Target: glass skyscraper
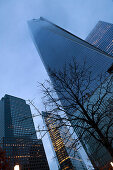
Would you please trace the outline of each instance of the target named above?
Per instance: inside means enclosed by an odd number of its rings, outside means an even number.
[[[22,170],[27,170],[30,168],[36,170],[38,169],[43,170],[49,170],[49,168],[42,142],[41,140],[37,139],[36,133],[33,121],[31,112],[30,107],[26,102],[25,100],[10,95],[6,95],[1,99],[0,104],[0,131],[1,145],[6,152],[7,156],[9,160],[9,165],[11,170],[14,168],[15,164],[19,164],[20,165]]]
[[[99,48],[103,51],[104,51],[113,56],[113,24],[102,21],[99,21],[88,36],[87,35],[86,41],[95,46]]]
[[[37,139],[33,139],[26,137],[2,137],[0,143],[3,149],[4,150],[6,151],[7,159],[9,163],[9,166],[10,170],[13,170],[15,165],[19,165],[20,166],[20,170],[38,170],[36,169],[43,170],[49,170],[49,167],[45,153],[43,145],[42,140]]]
[[[58,71],[63,69],[65,64],[66,64],[70,63],[73,59],[74,58],[76,60],[77,64],[82,66],[84,63],[84,61],[86,61],[87,67],[91,67],[92,73],[92,78],[97,76],[100,74],[105,73],[107,78],[108,75],[109,77],[108,69],[112,67],[113,60],[112,56],[96,47],[81,39],[63,29],[56,25],[42,18],[39,19],[34,19],[28,22],[30,28],[32,33],[32,37],[35,45],[38,51],[44,65],[49,75],[49,67],[50,69]],[[92,162],[95,167],[100,167],[106,164],[105,159],[105,158],[99,157],[103,155],[99,153],[95,153],[97,148],[92,149],[92,145],[93,147],[95,142],[96,141],[91,138],[90,142],[86,146],[83,141],[81,141],[87,153],[87,154],[91,156],[93,160]],[[94,91],[98,86],[96,82],[93,82],[95,83],[91,86],[90,90]],[[101,147],[101,152],[105,155],[106,155],[106,162],[107,160],[107,152],[102,148]],[[54,87],[55,87],[55,83],[54,78],[53,79],[50,75],[50,78],[52,82]],[[75,132],[79,138],[79,130],[75,128]],[[75,122],[71,120],[71,125],[74,127]],[[56,91],[59,97],[61,97],[59,93]],[[109,155],[108,153],[108,157],[109,159]],[[63,102],[62,105],[64,104]]]
[[[66,126],[62,121],[60,116],[58,115],[54,115],[50,113],[44,112],[42,112],[43,116],[44,123],[46,126],[48,130],[50,137],[51,142],[53,146],[53,148],[55,152],[55,156],[57,159],[60,166],[61,170],[76,170],[80,169],[81,170],[85,170],[87,169],[82,159],[80,154],[77,150],[75,142],[70,133],[68,128]]]
[[[79,38],[63,29],[56,25],[48,21],[41,17],[40,19],[34,19],[28,22],[28,24],[32,33],[32,38],[41,58],[44,65],[49,75],[49,69],[50,67],[53,71],[55,69],[56,71],[61,70],[66,63],[70,63],[74,57],[78,64],[83,65],[85,60],[87,64],[87,67],[91,67],[93,71],[93,76],[95,77],[100,74],[103,73],[107,72],[107,70],[111,67],[113,60],[111,56],[98,48]]]
[[[25,100],[12,96],[8,95],[6,95],[1,99],[0,104],[0,112],[1,112],[4,124],[0,129],[1,133],[0,134],[3,133],[3,137],[20,137],[27,136],[31,138],[37,139],[34,125],[31,113],[30,106],[26,104]]]

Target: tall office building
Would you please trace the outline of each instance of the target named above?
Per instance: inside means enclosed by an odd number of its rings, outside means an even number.
[[[113,24],[101,21],[99,21],[88,36],[87,35],[86,41],[95,46],[99,48],[103,51],[104,51],[113,56]]]
[[[62,121],[60,116],[58,115],[54,115],[50,113],[44,112],[42,112],[44,123],[46,126],[48,130],[50,137],[51,142],[54,150],[55,152],[55,157],[57,158],[59,165],[61,169],[62,170],[76,170],[78,169],[85,170],[87,169],[83,161],[79,152],[76,147],[75,141],[72,137],[72,136],[69,131],[69,130],[66,126]]]
[[[21,170],[38,170],[36,169],[43,170],[49,170],[49,167],[45,153],[43,145],[42,140],[38,139],[33,139],[26,137],[2,137],[0,143],[3,149],[4,150],[6,151],[7,159],[9,163],[9,166],[10,170],[13,170],[15,165],[19,165],[20,169]]]
[[[85,40],[89,43],[102,50],[103,51],[104,51],[112,56],[113,56],[113,24],[102,21],[99,21],[93,29],[86,38]],[[106,162],[106,163],[107,166],[110,164],[106,161],[112,160],[108,154],[106,154],[106,151],[101,147],[103,146],[99,146],[99,148],[97,144],[95,145],[95,149],[97,145],[98,150],[102,151],[97,155],[96,148],[94,153],[93,151],[94,158],[95,156],[97,159],[98,160],[100,159],[101,161]],[[113,73],[113,63],[112,65],[108,70],[109,73]],[[113,128],[110,128],[109,136],[110,134],[112,138],[112,136]],[[90,142],[92,143],[92,149],[93,147],[94,142]],[[102,161],[101,159],[101,157],[103,157]],[[108,166],[106,169],[109,169]],[[103,123],[105,123],[104,120]],[[112,121],[112,116],[111,119]],[[92,152],[91,150],[90,152]],[[96,161],[98,162],[100,161]],[[113,91],[112,92],[113,94]],[[92,97],[93,99],[93,96]],[[107,104],[107,101],[106,102]],[[107,123],[107,120],[106,121]]]
[[[111,56],[103,51],[102,51],[94,46],[83,40],[70,33],[56,25],[48,21],[41,17],[40,19],[34,19],[28,22],[28,24],[32,33],[32,38],[41,58],[44,65],[49,75],[49,68],[54,69],[58,71],[58,70],[62,69],[65,64],[65,63],[69,63],[71,62],[74,57],[79,65],[83,65],[85,60],[89,67],[91,66],[93,71],[93,75],[95,76],[101,73],[106,72],[112,64],[113,60]]]
[[[57,71],[64,69],[64,65],[69,63],[73,60],[73,56],[74,57],[78,65],[83,66],[84,62],[85,61],[88,68],[90,67],[92,71],[92,79],[100,74],[105,73],[107,78],[108,74],[109,76],[108,69],[112,67],[113,59],[110,55],[96,47],[70,33],[56,25],[48,21],[43,18],[42,18],[35,20],[35,19],[28,22],[30,28],[32,33],[32,37],[36,47],[38,51],[46,69],[49,75],[50,68]],[[96,167],[100,167],[105,165],[107,161],[111,159],[108,152],[104,150],[102,146],[101,150],[101,154],[96,152],[97,148],[92,149],[92,146],[94,146],[95,141],[93,138],[89,143],[85,144],[83,140],[81,141],[88,155],[91,159],[93,164]],[[89,91],[93,91],[98,87],[98,83],[96,82],[95,81],[87,92],[90,93]],[[54,87],[55,87],[56,83],[54,79],[50,75],[50,78],[52,82]],[[80,133],[78,128],[75,128],[75,132],[79,138]],[[75,121],[71,121],[71,124],[74,128],[75,124]],[[61,100],[63,106],[67,105],[66,104],[66,101],[62,102]],[[60,94],[56,91],[60,99]],[[106,154],[106,158],[101,156]]]
[[[32,117],[31,113],[30,106],[26,104],[25,100],[12,96],[8,95],[6,95],[1,99],[0,104],[0,109],[2,120],[2,124],[0,124],[0,133],[1,137],[21,137],[25,136],[30,138],[37,139],[36,134],[36,133]]]
[[[21,168],[26,170],[30,168],[43,170],[49,170],[49,168],[46,157],[42,142],[41,140],[37,139],[36,133],[31,113],[30,106],[26,104],[25,100],[12,96],[8,95],[6,95],[1,99],[0,104],[0,131],[1,145],[6,152],[7,156],[9,160],[9,165],[11,170],[14,168],[15,164],[19,164]]]

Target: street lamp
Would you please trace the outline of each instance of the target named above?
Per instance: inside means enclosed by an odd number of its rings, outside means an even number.
[[[113,162],[110,162],[110,163],[113,168]]]
[[[14,168],[14,170],[20,170],[19,165],[15,165]]]

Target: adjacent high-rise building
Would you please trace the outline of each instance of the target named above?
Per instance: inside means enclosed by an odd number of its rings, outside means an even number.
[[[12,170],[16,164],[19,164],[21,169],[28,170],[26,169],[31,169],[38,170],[36,169],[45,170],[49,170],[49,168],[48,164],[43,145],[42,141],[39,139],[37,139],[36,133],[33,121],[31,112],[30,107],[26,102],[25,100],[10,95],[6,95],[1,99],[0,104],[0,131],[1,145],[6,152],[9,162],[10,169]]]
[[[33,139],[26,137],[5,137],[1,138],[0,144],[2,147],[6,152],[7,158],[9,165],[10,170],[13,170],[15,165],[19,165],[20,169],[21,170],[38,170],[36,169],[43,170],[49,170],[49,167],[45,153],[43,145],[42,140],[38,139]]]
[[[49,75],[54,87],[55,87],[56,83],[54,79],[49,73],[50,73],[50,69],[58,71],[63,69],[66,63],[67,65],[72,62],[73,58],[76,60],[77,64],[81,66],[84,65],[84,61],[86,64],[88,69],[90,66],[92,73],[92,78],[94,78],[100,74],[105,73],[106,77],[108,76],[111,71],[113,60],[112,56],[103,51],[96,47],[81,39],[72,34],[56,25],[42,18],[38,19],[34,19],[28,22],[30,28],[32,33],[32,37],[36,47],[42,60],[47,71]],[[97,167],[101,167],[105,165],[107,161],[111,160],[111,158],[109,154],[104,147],[101,147],[101,151],[100,149],[97,153],[97,148],[94,147],[92,150],[92,146],[94,146],[95,140],[96,139],[91,138],[90,142],[87,143],[87,147],[83,139],[81,142],[83,145],[94,166]],[[88,92],[89,94],[89,91],[94,91],[99,85],[95,80],[93,84],[90,88]],[[78,137],[79,137],[80,133],[79,129],[75,127],[75,131]],[[71,121],[71,124],[74,128],[75,124],[75,121]],[[63,106],[65,106],[67,101],[62,102],[61,100]],[[60,99],[60,94],[56,91]],[[102,157],[102,155],[106,155],[106,157]]]
[[[33,139],[37,139],[36,134],[36,133],[33,121],[31,112],[30,107],[28,104],[26,104],[25,100],[9,95],[5,95],[1,100],[0,102],[0,106],[1,120],[2,124],[0,124],[0,136],[3,137],[28,137]]]
[[[46,126],[48,130],[50,137],[51,142],[54,150],[55,152],[55,156],[58,161],[59,165],[61,170],[76,170],[78,169],[85,170],[87,169],[85,165],[79,152],[78,150],[77,152],[76,144],[74,139],[70,133],[68,128],[67,127],[63,122],[60,116],[58,115],[54,115],[50,113],[44,112],[42,112],[44,123]]]
[[[95,46],[99,48],[103,51],[104,51],[113,56],[113,24],[102,21],[99,21],[87,37],[86,40],[86,41]]]

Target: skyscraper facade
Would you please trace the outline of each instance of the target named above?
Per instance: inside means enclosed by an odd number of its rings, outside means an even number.
[[[87,35],[86,41],[95,46],[99,48],[103,51],[104,51],[113,56],[113,24],[102,21],[99,21],[88,36]]]
[[[3,134],[3,137],[20,137],[27,136],[31,138],[37,139],[36,134],[35,128],[34,125],[30,108],[30,106],[26,104],[25,100],[12,96],[8,95],[6,95],[1,99],[0,103],[1,107],[0,106],[0,111],[2,115],[2,122],[4,122],[1,128],[0,128],[1,133],[0,134]]]
[[[30,168],[43,170],[49,170],[49,168],[45,153],[42,142],[41,140],[37,139],[36,133],[33,121],[31,112],[30,107],[23,99],[19,98],[10,95],[6,95],[1,99],[0,104],[0,131],[1,145],[6,152],[7,156],[9,160],[9,165],[11,170],[14,168],[15,164],[19,164],[21,168],[26,170]]]
[[[33,170],[31,169],[35,170],[39,169],[40,170],[49,170],[49,167],[45,153],[43,145],[42,140],[37,139],[33,139],[26,137],[2,137],[0,143],[2,147],[4,151],[5,150],[7,155],[7,159],[9,164],[9,168],[12,170],[13,170],[15,165],[19,165],[20,166],[20,170],[29,170],[27,169]]]
[[[43,113],[43,119],[46,126],[48,130],[50,137],[51,142],[53,146],[53,148],[55,152],[55,156],[57,159],[60,166],[61,170],[74,170],[78,169],[85,170],[87,169],[82,159],[80,154],[77,150],[75,142],[70,133],[69,130],[62,121],[60,116],[58,115],[54,115],[50,113],[44,112]]]
[[[111,67],[113,59],[112,60],[111,56],[98,48],[79,38],[70,33],[56,25],[42,18],[38,19],[34,19],[28,22],[30,29],[32,33],[32,38],[41,58],[44,65],[49,75],[49,69],[50,67],[53,71],[55,69],[56,71],[61,70],[66,63],[70,63],[72,61],[73,57],[79,65],[83,65],[85,60],[86,64],[87,62],[87,67],[91,67],[93,71],[93,76],[95,77],[100,74],[106,72],[107,76],[107,70]],[[94,85],[95,89],[98,86]],[[104,64],[102,66],[101,62],[102,63]]]
[[[41,18],[37,20],[32,20],[28,22],[30,28],[32,33],[32,37],[35,45],[37,49],[47,71],[49,75],[54,87],[56,83],[49,73],[50,69],[58,71],[63,69],[66,63],[67,65],[71,62],[72,62],[73,58],[76,60],[77,64],[82,66],[84,64],[84,60],[86,63],[88,68],[91,67],[92,73],[92,79],[100,74],[105,73],[106,77],[109,76],[108,70],[112,67],[113,59],[110,55],[96,47],[70,33],[56,25],[48,21],[43,18]],[[93,160],[96,160],[95,162],[93,161],[93,165],[95,165],[95,167],[99,167],[103,166],[104,163],[106,163],[102,157],[101,156],[100,158],[101,154],[93,154],[95,152],[96,153],[95,147],[93,151],[91,154],[91,149],[94,144],[94,140],[92,140],[87,144],[87,147],[84,143],[84,141],[81,141],[87,153],[87,154],[92,156]],[[89,90],[93,91],[98,87],[98,83],[94,82],[92,86],[91,86]],[[75,129],[75,131],[78,137],[79,137],[79,133],[80,134],[78,129]],[[71,124],[74,128],[76,122],[72,121],[71,120]],[[107,151],[106,153],[101,147],[103,153],[107,155]],[[60,99],[60,94],[56,91]],[[63,101],[61,105],[64,105]],[[96,158],[97,156],[98,155],[98,159]]]

